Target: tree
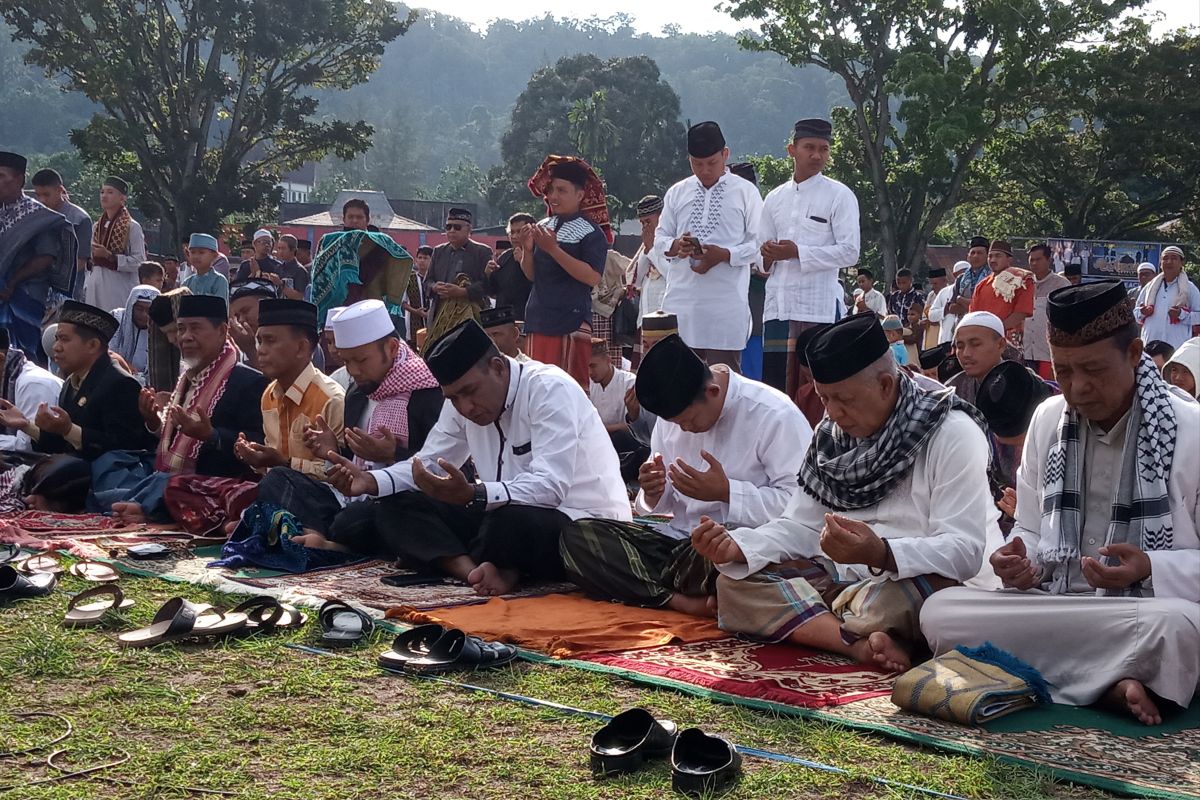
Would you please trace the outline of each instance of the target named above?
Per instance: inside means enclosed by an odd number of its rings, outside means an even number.
[[[413,17],[398,19],[392,6],[379,0],[157,0],[0,0],[0,13],[14,29],[14,38],[33,44],[24,58],[102,108],[85,127],[72,131],[71,140],[89,162],[108,168],[120,167],[134,182],[139,208],[161,216],[167,242],[192,229],[215,231],[228,214],[255,210],[274,197],[279,174],[331,152],[348,159],[369,147],[372,128],[367,123],[315,119],[318,106],[312,89],[346,89],[366,80],[377,66],[385,45],[405,32]]]
[[[510,125],[501,142],[503,166],[490,172],[489,205],[503,212],[533,205],[525,184],[547,154],[582,154],[579,149],[597,148],[590,155],[600,158],[608,193],[620,202],[609,210],[619,220],[642,195],[660,192],[684,171],[684,130],[679,118],[679,98],[662,78],[655,62],[643,56],[602,60],[592,55],[578,55],[560,59],[555,65],[535,72],[514,106]],[[620,151],[609,156],[605,150],[615,146],[619,135]]]
[[[1200,36],[1178,31],[1154,42],[1144,21],[1129,19],[1117,40],[1091,50],[1075,52],[1058,88],[1021,123],[998,132],[976,164],[964,193],[966,208],[954,216],[977,228],[985,220],[1001,227],[988,233],[1090,239],[1160,239],[1159,228],[1200,212],[1200,110]]]
[[[851,101],[847,117],[870,193],[859,204],[872,211],[863,217],[867,236],[878,239],[885,280],[890,281],[899,267],[920,267],[927,245],[941,222],[958,202],[973,161],[1001,127],[1024,116],[1037,105],[1041,88],[1053,79],[1066,46],[1085,37],[1107,37],[1121,14],[1146,0],[968,0],[953,3],[937,0],[735,0],[730,11],[736,19],[760,19],[762,39],[743,38],[743,47],[780,53],[793,65],[816,65],[841,78]]]

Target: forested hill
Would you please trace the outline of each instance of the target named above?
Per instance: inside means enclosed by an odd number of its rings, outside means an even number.
[[[684,34],[640,35],[621,18],[585,21],[542,19],[520,22],[500,21],[479,32],[457,18],[422,11],[420,21],[389,46],[380,69],[365,86],[322,97],[321,115],[363,118],[376,125],[375,148],[360,161],[381,178],[381,187],[400,194],[436,184],[443,168],[469,159],[485,170],[500,160],[499,142],[508,125],[512,106],[534,72],[566,55],[589,52],[603,59],[620,56],[645,55],[657,62],[663,77],[680,96],[683,120],[719,119],[735,154],[779,153],[791,125],[798,117],[827,114],[832,105],[845,101],[841,82],[818,69],[792,67],[775,54],[744,52],[733,36]],[[37,72],[19,64],[23,46],[10,42],[7,29],[0,23],[0,106],[9,112],[0,116],[0,142],[28,153],[68,149],[67,131],[87,118],[91,106],[80,96],[62,95]]]

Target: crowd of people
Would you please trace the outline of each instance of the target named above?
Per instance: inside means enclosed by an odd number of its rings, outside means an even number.
[[[278,508],[292,514],[310,551],[378,556],[465,582],[483,596],[507,595],[524,580],[569,580],[594,597],[715,618],[724,631],[838,653],[888,672],[903,672],[924,656],[989,642],[1043,674],[1059,703],[1109,703],[1149,725],[1161,722],[1164,704],[1187,707],[1200,685],[1200,301],[1177,246],[1138,269],[1140,287],[1055,273],[1050,247],[1035,245],[1021,256],[1005,239],[972,238],[965,261],[927,272],[928,290],[906,269],[883,291],[862,267],[856,195],[824,174],[833,129],[825,119],[797,122],[789,145],[795,173],[763,199],[748,164],[734,164],[718,123],[692,125],[685,146],[691,176],[636,204],[642,242],[630,260],[615,252],[603,181],[583,159],[550,155],[528,182],[546,215],[513,214],[499,252],[474,241],[469,210],[449,211],[445,243],[410,253],[372,226],[366,202],[348,201],[342,229],[311,245],[261,229],[246,241],[235,269],[210,232],[191,233],[180,259],[147,260],[142,231],[125,206],[128,183],[111,177],[100,194],[104,216],[93,225],[49,170],[32,176],[36,199],[25,194],[25,159],[0,152],[0,427],[4,427],[0,508],[106,512],[128,523],[164,523],[251,541]]]

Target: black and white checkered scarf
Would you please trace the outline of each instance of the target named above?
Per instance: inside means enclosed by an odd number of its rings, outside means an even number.
[[[1105,544],[1130,543],[1144,551],[1173,549],[1174,535],[1167,483],[1171,472],[1177,434],[1177,423],[1168,387],[1149,357],[1144,354],[1136,370],[1135,398],[1128,417],[1117,492],[1113,500]],[[1048,452],[1042,488],[1043,506],[1038,554],[1044,569],[1044,589],[1054,594],[1067,593],[1072,568],[1078,569],[1082,528],[1083,466],[1079,413],[1065,405],[1056,440]],[[1140,586],[1122,590],[1096,590],[1102,595],[1141,595]],[[1105,559],[1110,566],[1119,562],[1115,559]]]
[[[819,423],[799,474],[800,486],[812,497],[833,510],[842,511],[865,508],[878,504],[910,473],[917,457],[952,410],[960,410],[969,415],[986,432],[986,422],[974,406],[960,399],[952,389],[928,390],[920,387],[903,371],[899,371],[899,396],[895,410],[882,429],[871,437],[859,439],[850,436],[827,417]]]

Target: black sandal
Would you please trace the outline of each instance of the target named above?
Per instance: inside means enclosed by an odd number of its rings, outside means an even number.
[[[302,627],[307,621],[307,617],[292,605],[283,603],[270,596],[263,595],[254,597],[235,607],[234,613],[245,613],[247,617],[246,631],[251,632],[261,631],[269,633],[277,629],[288,630]]]
[[[430,650],[445,633],[445,628],[438,624],[422,624],[400,634],[394,639],[391,649],[382,653],[378,658],[378,666],[388,669],[402,669],[407,662],[415,658],[427,657]]]
[[[246,626],[247,616],[242,613],[225,613],[206,604],[195,604],[180,597],[175,597],[165,603],[159,610],[149,626],[122,634],[117,638],[121,647],[143,647],[197,637],[215,637],[233,633]]]
[[[417,674],[437,674],[455,671],[472,671],[498,668],[512,662],[518,655],[515,647],[497,642],[485,642],[480,638],[468,635],[457,629],[452,629],[443,634],[429,649],[427,654],[407,660],[403,668]]]
[[[338,647],[354,645],[371,635],[375,628],[374,620],[365,613],[340,600],[328,600],[320,608],[318,617],[322,632],[322,640],[325,644]]]
[[[45,572],[36,572],[25,575],[18,572],[14,566],[8,563],[0,565],[0,600],[7,600],[42,597],[50,594],[58,583],[57,574]]]
[[[12,543],[0,543],[0,564],[5,564],[10,562],[17,558],[21,551],[20,546]]]

